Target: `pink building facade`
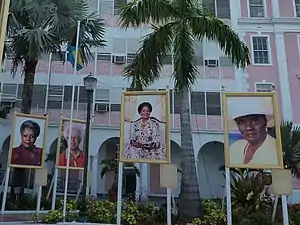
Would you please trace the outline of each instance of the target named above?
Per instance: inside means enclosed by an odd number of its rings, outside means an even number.
[[[278,94],[281,118],[291,120],[296,124],[300,124],[300,105],[298,99],[300,88],[300,0],[203,0],[212,12],[232,26],[251,49],[252,57],[252,65],[244,70],[236,69],[231,63],[230,59],[223,54],[216,44],[204,41],[195,44],[199,75],[197,81],[193,86],[190,99],[195,158],[195,164],[197,168],[199,186],[202,197],[222,197],[224,193],[223,186],[226,182],[218,168],[224,164],[223,143],[223,129],[221,111],[221,101],[220,92],[223,88],[227,91],[236,91],[240,92],[257,91],[266,92],[275,89]],[[59,61],[57,55],[45,56],[39,61],[35,83],[36,83],[32,108],[32,114],[48,114],[50,121],[47,144],[48,153],[55,150],[60,117],[68,117],[70,113],[72,85],[76,86],[74,114],[77,119],[86,119],[86,101],[83,84],[83,77],[91,72],[98,78],[98,84],[94,95],[93,120],[91,147],[92,194],[105,194],[111,185],[111,176],[107,175],[104,179],[99,178],[101,169],[99,162],[104,158],[115,157],[117,145],[119,141],[120,107],[122,90],[130,85],[122,77],[123,68],[130,63],[139,47],[139,39],[151,31],[147,25],[137,29],[129,28],[126,32],[118,27],[118,19],[114,13],[119,4],[127,0],[91,0],[91,9],[98,10],[105,20],[107,46],[102,49],[91,49],[95,56],[83,70],[74,74],[71,64]],[[180,126],[177,96],[172,90],[174,85],[172,78],[172,55],[165,57],[161,80],[151,86],[149,90],[165,89],[168,85],[171,90],[171,122],[172,162],[180,165]],[[22,77],[20,72],[13,80],[10,74],[11,59],[8,55],[4,62],[4,68],[0,77],[1,89],[1,105],[11,108],[8,118],[0,120],[0,131],[3,132],[11,127],[12,112],[19,109],[22,87]],[[136,193],[156,197],[165,196],[166,190],[159,187],[159,165],[137,165],[141,171],[141,177],[136,179]],[[8,148],[9,134],[0,138],[2,149],[0,161],[2,165],[1,169],[5,170]],[[297,193],[300,186],[295,179],[295,193],[290,201],[299,201],[300,197]],[[125,178],[130,179],[130,169],[125,169]],[[174,196],[179,196],[180,183],[178,189],[173,191]]]

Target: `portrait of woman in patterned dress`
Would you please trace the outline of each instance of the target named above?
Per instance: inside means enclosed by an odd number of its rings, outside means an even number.
[[[125,144],[124,155],[124,159],[137,159],[160,160],[166,160],[167,156],[166,147],[161,144],[160,123],[163,123],[154,117],[151,117],[152,105],[148,102],[143,102],[138,106],[137,111],[140,116],[137,120],[130,122],[130,140]]]

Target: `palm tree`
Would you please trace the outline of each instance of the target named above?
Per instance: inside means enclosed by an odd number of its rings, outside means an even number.
[[[51,53],[60,53],[62,57],[62,46],[65,44],[73,44],[77,31],[77,21],[81,21],[80,48],[82,52],[85,63],[87,63],[89,57],[91,56],[90,47],[100,47],[104,46],[104,33],[105,31],[103,22],[95,12],[90,13],[87,0],[71,0],[67,1],[47,0],[11,0],[10,9],[10,13],[8,21],[8,41],[7,43],[8,51],[14,55],[12,67],[12,72],[15,73],[17,68],[21,65],[23,70],[24,80],[22,95],[22,102],[21,111],[26,114],[30,114],[36,68],[39,60],[43,55]]]
[[[10,5],[10,12],[8,20],[6,51],[13,55],[12,72],[14,75],[19,65],[22,67],[24,80],[22,94],[22,100],[21,113],[30,114],[36,68],[39,61],[43,55],[51,53],[59,53],[63,59],[62,46],[66,44],[70,44],[74,45],[74,38],[77,33],[77,21],[81,21],[81,30],[79,47],[80,47],[84,62],[86,63],[91,55],[89,47],[100,47],[104,46],[104,33],[105,31],[103,22],[95,12],[89,13],[88,0],[71,0],[67,1],[47,0],[11,0]],[[25,169],[14,169],[13,182],[14,186],[24,185],[26,177]]]
[[[110,158],[112,159],[103,159],[100,163],[100,164],[102,167],[102,168],[100,175],[102,180],[107,173],[112,173],[113,175],[113,183],[111,187],[108,192],[108,198],[110,199],[108,200],[113,202],[117,201],[117,190],[118,172],[118,161],[114,158]],[[129,167],[133,167],[132,168],[135,172],[136,176],[140,177],[140,172],[138,168],[135,166],[130,164],[125,166]]]
[[[175,82],[175,88],[181,101],[180,120],[181,124],[182,170],[181,190],[179,204],[179,219],[183,222],[189,222],[193,218],[201,215],[202,211],[196,173],[190,117],[189,91],[191,87],[197,79],[198,72],[195,60],[195,51],[193,47],[196,41],[200,41],[206,38],[211,41],[216,41],[225,54],[231,56],[232,62],[238,67],[244,68],[250,63],[248,47],[239,38],[232,28],[221,20],[210,15],[203,8],[200,0],[133,0],[120,8],[119,13],[121,26],[126,29],[130,26],[138,27],[143,24],[147,24],[151,23],[152,32],[144,37],[142,41],[141,46],[132,62],[124,71],[124,77],[131,79],[131,88],[141,90],[146,87],[159,80],[162,67],[162,61],[168,52],[172,52],[174,65],[173,77]]]

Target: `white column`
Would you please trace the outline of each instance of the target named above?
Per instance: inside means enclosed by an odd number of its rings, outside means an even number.
[[[230,0],[230,9],[231,25],[234,30],[238,31],[238,18],[242,17],[241,16],[241,5],[240,0]],[[235,68],[234,71],[236,86],[237,87],[236,91],[241,92],[247,91],[247,87],[245,87],[244,83],[245,74],[243,70]],[[239,36],[243,41],[244,39],[245,33],[243,32],[239,32]]]
[[[279,87],[281,95],[281,105],[283,116],[282,114],[284,120],[291,120],[293,119],[292,108],[291,97],[289,80],[289,76],[287,67],[286,52],[285,46],[284,35],[282,32],[276,32],[275,35],[275,40],[277,51],[277,56],[276,54],[277,60],[278,69]]]
[[[272,15],[273,13],[272,17],[277,18],[281,17],[280,16],[279,5],[278,1],[281,1],[279,0],[272,0]],[[270,18],[270,15],[269,16]]]
[[[140,185],[141,187],[140,192],[141,190],[141,194],[144,198],[145,197],[149,194],[149,186],[148,179],[149,181],[148,177],[149,171],[148,173],[149,167],[149,165],[145,163],[141,163],[140,165],[141,175],[141,182],[140,180],[141,184]]]
[[[90,158],[92,158],[91,163],[91,173],[90,177],[91,181],[91,194],[92,196],[96,196],[97,194],[98,182],[103,182],[103,181],[98,179],[98,171],[100,168],[98,164],[98,155],[95,155]]]
[[[137,200],[139,199],[141,188],[141,180],[140,182],[142,175],[141,173],[140,175],[140,177],[136,176],[136,190],[135,195]],[[136,163],[134,164],[140,171],[141,172],[141,168],[140,163]]]

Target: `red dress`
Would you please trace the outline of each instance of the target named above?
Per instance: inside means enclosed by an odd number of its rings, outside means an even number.
[[[11,162],[11,164],[16,165],[20,165],[37,166],[41,166],[42,160],[43,149],[41,148],[35,147],[35,146],[31,148],[26,148],[22,145],[19,146],[12,149]]]
[[[74,156],[70,155],[70,161],[69,166],[72,167],[84,168],[85,158],[84,151],[83,153],[80,149],[76,157],[72,157]],[[67,167],[67,156],[66,152],[62,152],[59,157],[59,166]]]

